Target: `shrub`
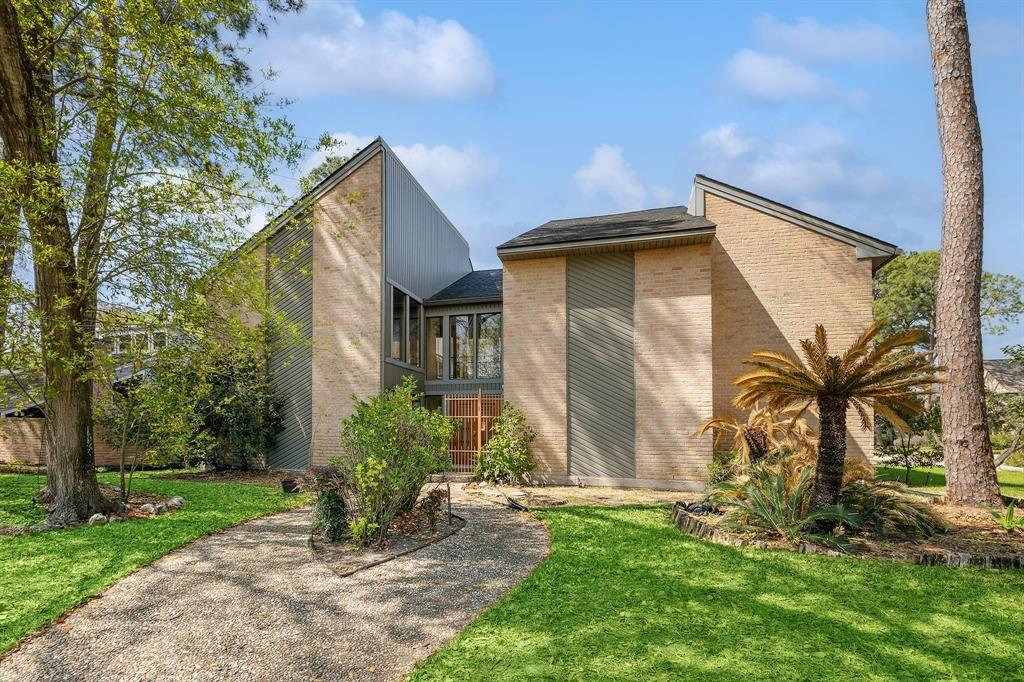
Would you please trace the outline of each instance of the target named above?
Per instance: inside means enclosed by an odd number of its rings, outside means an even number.
[[[314,505],[314,518],[312,530],[313,534],[320,534],[327,540],[333,542],[345,537],[349,530],[348,515],[348,506],[346,495],[348,481],[343,471],[335,467],[321,467],[310,471],[303,481],[303,489],[316,494]]]
[[[504,402],[501,414],[492,422],[489,440],[485,445],[475,473],[476,479],[496,483],[516,483],[528,481],[528,475],[534,468],[535,462],[530,451],[530,446],[537,434],[527,423],[523,412],[508,402]]]
[[[353,540],[362,544],[383,543],[391,523],[396,516],[411,511],[428,476],[448,466],[448,445],[456,426],[438,412],[417,406],[416,381],[408,375],[401,385],[364,401],[355,399],[355,412],[343,422],[342,437],[343,455],[332,460],[332,465],[343,472],[350,503],[347,508],[349,530]]]
[[[860,533],[869,532],[881,539],[896,539],[917,540],[929,537],[945,530],[945,525],[926,501],[911,497],[900,484],[891,482],[858,480],[847,483],[841,491],[841,504],[858,517]]]
[[[726,451],[724,452],[714,452],[712,456],[712,460],[707,466],[709,480],[709,484],[713,486],[731,481],[737,476],[740,470],[738,454],[734,451]]]
[[[1017,519],[1015,516],[1015,502],[1011,501],[1002,513],[994,509],[988,507],[984,507],[1002,529],[1008,533],[1024,528],[1024,515]]]
[[[809,510],[811,478],[814,470],[812,466],[803,468],[794,486],[790,487],[783,472],[777,466],[757,464],[748,468],[746,481],[721,484],[709,495],[709,500],[727,510],[724,526],[751,531],[756,534],[779,538],[789,543],[806,538],[824,545],[846,550],[849,544],[843,539],[832,534],[815,533],[814,527],[821,522],[827,522],[831,525],[842,524],[847,527],[857,528],[858,518],[841,506],[828,506]]]

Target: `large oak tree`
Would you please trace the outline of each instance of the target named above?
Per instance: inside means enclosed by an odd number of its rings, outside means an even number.
[[[937,354],[940,363],[948,369],[947,381],[941,385],[940,398],[948,497],[952,503],[1001,505],[989,435],[984,394],[982,355],[981,306],[983,235],[983,169],[981,133],[973,85],[972,65],[966,11],[963,0],[927,0],[927,27],[930,43],[944,183],[944,196],[938,293],[936,303]]]
[[[46,417],[48,522],[57,525],[75,522],[112,506],[100,493],[93,468],[92,385],[97,376],[97,313],[103,306],[136,305],[157,319],[172,316],[176,304],[244,235],[242,218],[254,204],[276,196],[272,172],[279,162],[294,163],[302,151],[278,105],[253,78],[243,59],[242,41],[250,32],[263,30],[262,15],[299,8],[300,0],[270,0],[267,6],[241,0],[0,0],[0,179],[5,199],[0,205],[0,290],[37,335],[40,363],[46,386],[41,401]],[[19,284],[7,257],[20,247],[30,261],[28,282]]]

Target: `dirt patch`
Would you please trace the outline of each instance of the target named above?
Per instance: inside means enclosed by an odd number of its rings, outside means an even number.
[[[851,537],[852,556],[927,565],[978,566],[1001,568],[1024,568],[1024,533],[1004,531],[985,510],[936,502],[932,508],[947,526],[946,531],[917,542],[907,541],[881,540],[869,537]],[[795,543],[757,536],[721,527],[725,514],[694,515],[681,508],[683,504],[678,504],[672,509],[673,522],[686,532],[721,544],[790,550],[805,553],[821,553],[835,555],[840,553],[809,543],[799,542]]]
[[[507,504],[506,497],[528,508],[540,508],[569,505],[611,506],[638,505],[671,504],[681,499],[689,501],[700,499],[701,494],[638,488],[582,487],[574,486],[499,486],[470,483],[464,485],[462,489],[465,495],[501,504]]]
[[[294,478],[302,478],[298,473],[276,470],[226,470],[222,471],[199,471],[168,474],[162,478],[183,480],[193,482],[232,483],[237,483],[279,488],[283,479]]]
[[[447,537],[462,529],[466,524],[464,519],[453,515],[451,524],[445,519],[438,521],[434,528],[425,527],[417,532],[409,533],[389,533],[384,546],[363,547],[349,541],[327,542],[314,536],[310,537],[310,546],[315,556],[337,574],[343,577],[415,551]]]

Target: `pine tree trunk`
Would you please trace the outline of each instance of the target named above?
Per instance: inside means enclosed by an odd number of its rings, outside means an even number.
[[[940,269],[936,311],[937,351],[939,363],[947,368],[947,380],[939,387],[948,499],[956,504],[1001,506],[989,436],[983,386],[980,301],[983,243],[983,180],[981,132],[974,95],[970,49],[964,0],[927,0],[927,26],[930,40],[938,125],[943,162],[944,193]]]
[[[843,479],[846,454],[846,434],[847,400],[834,396],[820,396],[817,401],[819,416],[819,438],[818,455],[810,501],[810,509],[816,509],[838,503]]]

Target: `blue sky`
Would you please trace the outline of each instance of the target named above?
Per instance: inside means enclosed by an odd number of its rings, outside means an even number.
[[[295,100],[288,113],[301,135],[315,140],[323,132],[335,133],[353,150],[379,134],[385,138],[469,240],[476,268],[498,267],[494,246],[549,219],[686,203],[694,173],[701,172],[915,250],[938,247],[941,210],[941,172],[923,2],[701,3],[349,3],[308,0],[307,10],[271,25],[269,38],[254,41],[253,65],[270,64],[280,73],[270,89]],[[975,2],[967,2],[986,164],[986,268],[1024,277],[1024,2]],[[1003,344],[1024,342],[1024,324],[999,338],[986,338],[986,354],[994,358]],[[287,188],[302,169],[282,169],[282,182]]]

